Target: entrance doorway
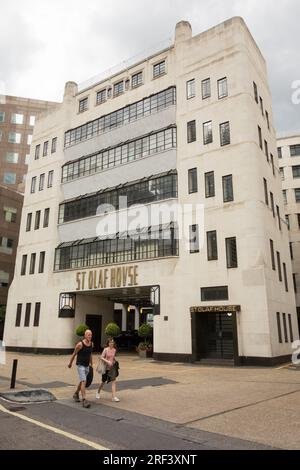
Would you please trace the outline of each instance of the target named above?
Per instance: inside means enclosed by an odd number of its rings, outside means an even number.
[[[100,352],[101,350],[101,346],[102,326],[102,315],[86,315],[86,325],[89,326],[90,330],[91,330],[93,335],[92,340],[94,344],[94,351],[96,352]]]
[[[195,352],[196,360],[206,359],[233,360],[235,355],[235,342],[234,333],[235,319],[235,314],[217,313],[201,313],[195,315],[195,343],[196,350]]]

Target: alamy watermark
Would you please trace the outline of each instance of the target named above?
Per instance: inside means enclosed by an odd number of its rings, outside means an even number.
[[[293,89],[291,90],[295,90],[292,94],[292,103],[296,105],[299,105],[300,103],[300,80],[295,80],[292,84],[291,88]]]

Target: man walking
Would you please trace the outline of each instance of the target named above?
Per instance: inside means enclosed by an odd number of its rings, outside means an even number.
[[[68,365],[69,368],[71,368],[74,360],[77,355],[76,363],[79,377],[79,383],[76,391],[73,396],[74,402],[80,402],[79,393],[81,391],[82,399],[82,404],[84,408],[89,408],[90,406],[86,399],[86,382],[87,376],[89,372],[89,366],[92,366],[92,351],[93,347],[92,338],[92,334],[91,330],[86,330],[84,334],[83,340],[77,343]]]

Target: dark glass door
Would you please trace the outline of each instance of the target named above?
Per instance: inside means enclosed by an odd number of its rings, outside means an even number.
[[[215,313],[199,314],[196,321],[197,349],[197,358],[199,359],[203,358],[222,359],[234,359],[233,334],[233,325],[232,316],[228,316],[227,314]]]
[[[94,351],[97,352],[101,351],[101,345],[102,325],[102,315],[86,315],[86,324],[92,332],[93,335],[92,340],[94,344]]]

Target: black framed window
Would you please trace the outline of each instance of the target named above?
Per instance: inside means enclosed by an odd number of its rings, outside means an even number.
[[[291,314],[288,314],[288,322],[289,326],[290,338],[290,342],[293,343],[294,341],[293,331],[292,322],[292,318]]]
[[[42,191],[44,188],[45,179],[45,175],[44,173],[40,175],[39,182],[39,191]]]
[[[272,154],[270,154],[271,163],[273,175],[275,176],[275,169],[274,162],[274,158]]]
[[[217,238],[217,232],[215,231],[211,231],[207,232],[207,257],[208,261],[218,260]]]
[[[222,176],[223,195],[223,199],[224,203],[230,202],[234,201],[233,186],[233,180],[232,175]]]
[[[17,309],[16,316],[15,327],[20,327],[21,323],[22,308],[22,304],[17,304]]]
[[[225,238],[226,249],[227,267],[229,269],[238,267],[237,252],[237,250],[236,237]]]
[[[45,252],[43,251],[44,252],[40,252],[39,260],[39,264],[38,273],[42,273],[44,272],[45,258]]]
[[[186,82],[186,95],[187,99],[190,99],[196,96],[196,92],[195,79],[192,79]]]
[[[224,98],[228,96],[228,82],[226,77],[222,78],[223,79],[218,80],[218,98],[220,99]]]
[[[275,256],[274,248],[274,244],[273,240],[270,239],[270,250],[271,256],[272,270],[276,271]]]
[[[43,224],[43,228],[47,228],[49,226],[49,222],[50,208],[46,208],[44,211],[44,217]]]
[[[231,143],[230,130],[230,124],[229,122],[225,122],[220,124],[220,145],[223,146],[228,145]]]
[[[276,252],[277,258],[278,273],[279,281],[282,282],[282,275],[281,264],[281,260],[280,253],[278,252]]]
[[[203,140],[204,146],[213,142],[212,123],[212,121],[207,121],[209,122],[203,123]]]
[[[294,165],[293,167],[292,165],[292,169],[293,177],[294,179],[299,178],[300,178],[300,165]]]
[[[264,108],[263,101],[262,97],[259,97],[260,104],[261,110],[262,115],[264,116]]]
[[[258,130],[259,144],[260,148],[263,149],[263,142],[262,135],[262,131],[260,126],[258,126]]]
[[[288,230],[290,230],[290,219],[288,214],[285,215],[285,220]]]
[[[37,146],[36,144],[35,151],[35,160],[39,159],[40,153],[40,144],[38,144]]]
[[[79,112],[81,113],[87,110],[88,108],[88,97],[85,98],[80,100],[79,103]]]
[[[193,168],[188,170],[188,186],[189,194],[195,193],[198,191],[197,174],[197,168]]]
[[[275,217],[275,208],[274,201],[274,197],[272,192],[270,192],[270,202],[273,215],[274,219]]]
[[[265,154],[267,158],[268,163],[269,161],[269,155],[268,144],[266,140],[264,140]]]
[[[43,148],[43,157],[47,156],[48,152],[48,146],[49,142],[47,140],[45,143],[44,141]]]
[[[39,325],[40,319],[40,314],[41,304],[42,303],[39,302],[35,303],[35,307],[34,320],[33,326],[36,327],[40,326]]]
[[[22,255],[21,271],[21,275],[25,275],[26,273],[27,259],[27,255]]]
[[[297,284],[297,274],[295,273],[293,273],[292,278],[293,276],[293,281],[294,293],[296,294],[298,293]]]
[[[290,256],[292,261],[294,258],[293,248],[293,244],[291,241],[289,244],[290,252]]]
[[[57,149],[57,137],[55,137],[52,139],[51,146],[51,154],[55,153]]]
[[[284,278],[285,290],[287,293],[289,289],[288,288],[288,283],[287,274],[286,265],[287,264],[283,263],[283,270]]]
[[[276,210],[278,222],[278,227],[281,232],[281,219],[279,206],[276,205]]]
[[[279,343],[283,343],[282,331],[281,326],[281,322],[280,313],[278,312],[276,313],[277,321],[277,325],[278,339]]]
[[[228,290],[228,286],[219,286],[215,287],[211,287],[201,288],[201,301],[218,301],[229,300]]]
[[[31,275],[34,274],[35,270],[36,257],[36,253],[32,253],[31,255],[30,264],[29,274]]]
[[[265,112],[267,123],[268,128],[270,131],[270,125],[269,114],[266,110]]]
[[[196,140],[196,121],[194,120],[187,123],[187,142],[190,143],[195,142]]]
[[[265,203],[268,206],[269,205],[268,192],[267,180],[264,177],[263,179],[264,187]]]
[[[189,233],[190,249],[190,253],[192,254],[199,253],[200,248],[199,245],[199,228],[197,224],[195,224],[189,226]]]
[[[283,325],[284,335],[285,343],[288,343],[289,342],[288,337],[287,324],[286,317],[286,313],[284,313],[282,314],[283,320]]]
[[[32,213],[28,213],[27,216],[26,226],[26,230],[27,232],[31,230],[32,218]]]
[[[133,89],[134,88],[137,87],[143,83],[143,74],[142,72],[138,72],[138,73],[132,75],[131,81],[131,85]]]
[[[205,196],[206,198],[215,197],[215,186],[214,173],[212,170],[211,172],[205,173]]]
[[[153,78],[159,77],[160,76],[166,73],[166,64],[164,59],[163,61],[162,61],[158,63],[153,66]]]
[[[37,212],[36,210],[35,217],[35,221],[34,230],[38,230],[40,227],[41,212],[39,209]]]
[[[202,94],[202,99],[206,99],[211,97],[211,83],[210,78],[206,78],[208,79],[202,80],[201,84]]]
[[[25,316],[24,327],[29,327],[30,323],[31,307],[31,303],[26,303]]]
[[[47,188],[51,188],[53,185],[53,181],[54,171],[52,170],[48,172],[48,175]]]
[[[32,193],[35,193],[36,189],[36,183],[37,177],[32,177],[31,182],[31,188],[30,192]]]
[[[96,95],[96,104],[104,103],[106,100],[106,95],[107,97],[106,90],[107,89],[103,89],[103,90],[98,91]]]
[[[282,158],[282,147],[278,147],[277,150],[279,160],[280,159]]]
[[[122,81],[117,82],[119,83],[114,84],[113,89],[114,96],[117,96],[123,93],[124,91],[124,82]]]
[[[253,81],[254,95],[255,100],[258,104],[258,91],[257,84],[254,82]]]
[[[300,201],[300,188],[296,188],[295,191],[295,199],[296,203],[299,203]]]
[[[294,145],[290,146],[290,156],[292,157],[296,156],[300,156],[300,144],[296,144],[298,145]]]

